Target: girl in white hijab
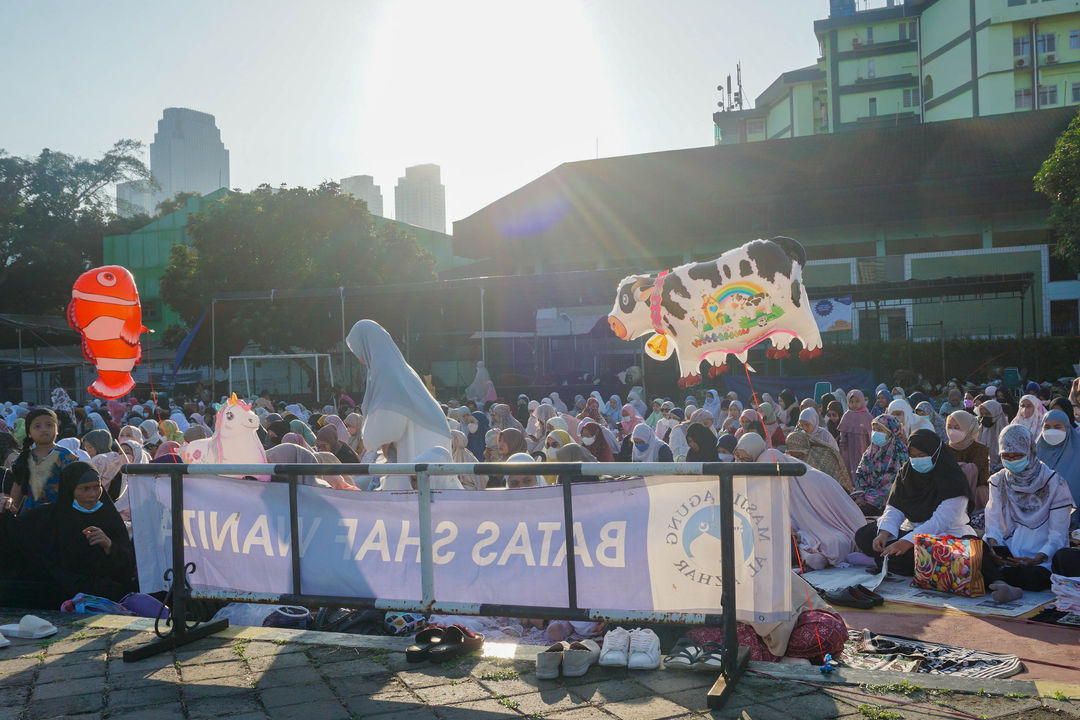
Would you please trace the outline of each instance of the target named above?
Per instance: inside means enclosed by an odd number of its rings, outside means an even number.
[[[798,419],[798,424],[799,428],[808,435],[823,443],[828,445],[839,452],[839,448],[835,439],[829,431],[820,425],[820,419],[816,410],[812,406],[802,410]]]
[[[706,397],[703,408],[711,413],[714,418],[721,418],[724,414],[722,407],[722,403],[718,393],[715,389],[711,389],[706,392]]]
[[[1041,434],[1047,410],[1036,396],[1028,394],[1021,397],[1018,412],[1010,424],[1024,426],[1033,438],[1037,438]]]
[[[893,400],[889,405],[887,409],[888,413],[896,417],[900,421],[904,435],[905,440],[910,438],[912,434],[921,429],[925,429],[934,432],[933,426],[926,418],[916,415],[907,400],[902,398]]]
[[[672,452],[669,446],[657,438],[653,430],[645,424],[641,423],[635,427],[631,435],[633,446],[632,461],[637,462],[673,462]]]
[[[361,320],[354,325],[346,339],[347,346],[367,369],[367,384],[361,408],[363,417],[362,440],[366,448],[376,449],[392,444],[396,451],[395,461],[399,463],[421,462],[420,456],[435,447],[442,448],[449,458],[452,444],[447,418],[418,375],[405,361],[400,351],[386,330],[372,320]]]

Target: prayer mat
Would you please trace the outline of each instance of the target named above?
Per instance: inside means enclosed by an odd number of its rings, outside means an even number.
[[[1017,655],[993,653],[916,640],[895,636],[870,634],[870,644],[865,643],[861,631],[849,629],[848,638],[840,660],[844,666],[867,670],[886,670],[906,672],[950,675],[983,679],[1011,677],[1025,669]],[[869,651],[862,652],[859,647]]]

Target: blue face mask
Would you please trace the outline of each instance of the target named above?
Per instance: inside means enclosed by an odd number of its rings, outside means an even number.
[[[103,506],[103,501],[99,500],[95,506],[91,509],[88,509],[80,505],[77,500],[73,502],[73,508],[78,511],[88,514],[92,514],[98,510]]]
[[[888,438],[885,432],[879,431],[874,431],[871,436],[872,443],[878,447],[882,447],[888,442]]]
[[[934,465],[934,461],[932,457],[911,457],[909,460],[912,469],[920,473],[926,473],[933,469]]]
[[[1028,457],[1025,457],[1018,460],[1011,461],[1006,459],[1002,461],[1004,467],[1012,473],[1019,473],[1028,468],[1030,461]]]

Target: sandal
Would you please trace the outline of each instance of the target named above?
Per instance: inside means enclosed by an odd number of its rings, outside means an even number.
[[[716,671],[721,671],[723,667],[723,647],[721,643],[715,642],[709,642],[700,648],[700,654],[691,669],[713,672]]]
[[[437,646],[431,649],[429,657],[434,662],[441,663],[481,649],[485,640],[483,635],[472,631],[463,625],[455,624],[446,629],[442,642]]]
[[[670,669],[688,669],[698,660],[702,653],[702,648],[687,638],[681,638],[672,649],[671,653],[664,659],[664,667]]]
[[[441,625],[429,625],[415,636],[415,644],[406,649],[406,662],[411,663],[418,663],[428,658],[433,649],[441,645],[444,639],[447,628]]]

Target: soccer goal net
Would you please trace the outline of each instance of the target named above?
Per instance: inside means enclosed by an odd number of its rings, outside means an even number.
[[[274,397],[289,400],[308,400],[313,399],[317,402],[330,397],[330,389],[334,384],[332,361],[329,354],[308,353],[302,354],[252,355],[229,356],[229,391],[248,398],[267,393]]]

